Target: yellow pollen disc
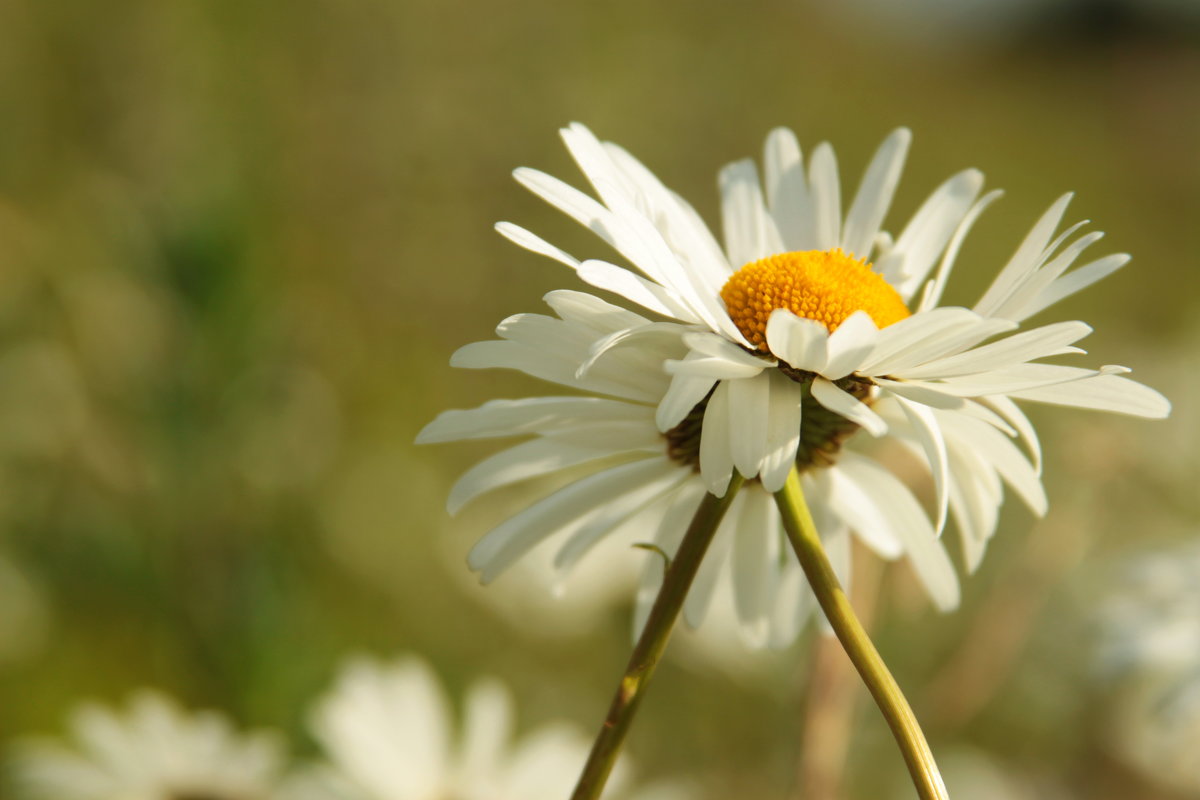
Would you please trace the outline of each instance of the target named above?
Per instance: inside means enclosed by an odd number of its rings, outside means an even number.
[[[787,309],[799,316],[821,322],[831,333],[852,313],[861,310],[867,312],[878,327],[882,328],[910,316],[910,312],[897,292],[865,262],[836,249],[829,251],[806,251],[777,254],[745,265],[729,278],[720,293],[732,320],[747,339],[762,352],[767,350],[765,331],[771,312],[777,309]]]

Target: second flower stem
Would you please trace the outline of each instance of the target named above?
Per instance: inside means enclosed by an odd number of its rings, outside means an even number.
[[[702,560],[721,521],[745,479],[735,473],[723,497],[706,494],[666,571],[663,583],[619,685],[572,796],[570,800],[596,800],[600,795],[617,758],[646,686],[663,654],[671,632]]]
[[[788,537],[819,603],[836,635],[884,716],[898,744],[921,800],[948,800],[948,795],[928,744],[912,710],[894,679],[857,618],[825,552],[804,498],[797,471],[793,469],[785,485],[775,496]]]

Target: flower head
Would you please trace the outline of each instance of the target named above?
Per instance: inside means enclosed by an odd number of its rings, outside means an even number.
[[[660,329],[661,336],[644,336],[642,347],[618,349],[580,376],[578,370],[593,342],[640,321],[636,327],[651,326],[651,321],[585,293],[561,290],[545,296],[556,316],[526,314],[508,318],[497,328],[502,339],[466,345],[453,356],[452,365],[470,368],[506,366],[589,394],[582,396],[549,396],[490,401],[475,409],[446,411],[420,433],[419,443],[531,435],[532,439],[497,453],[464,474],[451,490],[448,505],[453,512],[485,492],[573,468],[585,474],[491,529],[472,550],[467,561],[488,582],[551,536],[559,542],[555,564],[565,575],[604,537],[627,537],[672,556],[707,486],[698,468],[705,442],[701,436],[703,414],[693,414],[664,435],[655,424],[655,401],[671,384],[662,362],[683,356],[688,348],[675,325]],[[748,644],[784,646],[795,639],[816,603],[796,561],[781,557],[782,527],[770,494],[754,481],[736,497],[699,572],[683,611],[692,626],[702,623],[719,583],[731,580],[736,609]],[[907,555],[938,605],[948,609],[957,604],[958,586],[953,567],[918,501],[897,478],[865,454],[849,451],[823,469],[806,470],[801,479],[842,580],[849,579],[849,529],[886,559]],[[634,629],[647,615],[664,572],[661,556],[630,550],[630,557],[645,559]],[[786,388],[791,380],[777,372],[768,379]],[[825,458],[813,447],[811,459]]]
[[[272,795],[283,763],[282,747],[272,733],[237,734],[224,718],[213,712],[187,713],[164,695],[146,691],[132,696],[126,713],[118,713],[96,705],[84,705],[73,714],[70,725],[76,747],[68,747],[53,741],[29,741],[20,748],[14,763],[17,781],[33,796],[55,800],[237,800],[265,800]]]
[[[560,319],[519,315],[497,328],[503,341],[468,345],[451,362],[462,367],[510,367],[602,397],[508,401],[468,412],[448,412],[422,431],[421,441],[531,433],[540,437],[489,459],[463,478],[451,499],[576,464],[593,463],[595,471],[485,535],[469,560],[488,579],[546,536],[568,529],[562,562],[570,562],[618,524],[632,524],[670,541],[700,491],[723,495],[735,470],[754,481],[729,520],[735,597],[762,634],[784,581],[768,498],[796,468],[835,541],[849,529],[887,558],[907,553],[939,607],[957,604],[957,582],[937,536],[951,517],[961,534],[968,567],[975,569],[993,532],[1005,483],[1038,515],[1045,512],[1038,439],[1017,401],[1035,401],[1161,418],[1169,403],[1155,391],[1121,376],[1124,367],[1088,368],[1042,363],[1043,358],[1084,352],[1074,345],[1092,329],[1078,320],[1020,329],[1026,318],[1120,268],[1129,256],[1112,254],[1071,270],[1077,257],[1101,236],[1092,232],[1067,243],[1079,224],[1054,237],[1070,196],[1061,198],[1041,217],[973,309],[938,305],[965,235],[998,192],[983,194],[981,173],[967,169],[942,183],[894,238],[882,228],[911,139],[903,128],[888,136],[877,152],[844,216],[834,150],[822,143],[805,165],[795,136],[780,128],[767,137],[762,183],[753,161],[736,162],[720,172],[723,248],[692,208],[624,150],[573,124],[562,136],[599,200],[535,169],[517,169],[519,182],[599,235],[633,267],[577,258],[511,222],[496,227],[517,244],[571,266],[585,282],[618,295],[656,316],[651,319],[573,292],[548,296]],[[907,488],[863,451],[864,437],[898,441],[926,464],[935,487],[933,523]],[[630,461],[614,468],[602,460],[613,455]]]

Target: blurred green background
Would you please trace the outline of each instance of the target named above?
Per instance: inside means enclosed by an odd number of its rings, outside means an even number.
[[[561,717],[593,730],[629,651],[627,593],[556,611],[548,594],[516,601],[512,585],[478,589],[461,561],[468,547],[520,492],[449,519],[442,502],[456,474],[491,450],[481,443],[415,449],[412,438],[439,410],[542,391],[531,378],[450,370],[448,355],[555,288],[583,288],[566,269],[510,246],[491,231],[495,220],[513,220],[578,254],[600,252],[589,234],[524,192],[508,175],[523,164],[581,183],[555,132],[572,119],[627,147],[715,223],[717,167],[758,152],[771,126],[793,126],[805,146],[832,141],[849,192],[878,141],[897,124],[912,127],[916,139],[888,226],[895,230],[944,176],[975,165],[1008,194],[984,216],[964,249],[947,301],[971,304],[1041,211],[1062,191],[1078,191],[1068,217],[1095,219],[1107,250],[1133,253],[1132,265],[1049,316],[1092,321],[1089,363],[1126,363],[1177,403],[1172,420],[1155,423],[1052,409],[1034,413],[1047,444],[1050,515],[1040,522],[1011,502],[981,573],[966,582],[964,609],[943,618],[929,610],[900,566],[867,577],[878,589],[877,638],[944,759],[1012,776],[1008,797],[1176,797],[1107,754],[1102,735],[1107,696],[1088,687],[1087,619],[1108,570],[1144,545],[1196,535],[1200,327],[1195,322],[1200,244],[1200,37],[1194,3],[1110,3],[762,2],[469,3],[458,0],[77,0],[0,0],[0,739],[60,729],[65,712],[85,696],[117,701],[138,685],[160,686],[191,705],[224,708],[243,725],[282,727],[306,753],[305,708],[348,652],[418,652],[431,660],[456,694],[478,674],[502,676],[519,696],[522,727]],[[682,648],[662,669],[630,742],[642,775],[700,778],[710,797],[788,797],[794,792],[814,644],[766,657]],[[906,797],[901,763],[878,716],[855,688],[843,797]],[[505,613],[521,601],[545,616]]]

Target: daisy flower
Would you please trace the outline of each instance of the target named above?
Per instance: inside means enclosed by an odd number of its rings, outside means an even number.
[[[75,711],[70,722],[74,746],[47,740],[26,742],[18,748],[13,762],[15,781],[31,797],[52,800],[181,800],[188,797],[210,800],[265,800],[273,794],[283,761],[282,747],[272,733],[238,734],[225,718],[214,712],[187,713],[168,697],[149,690],[133,695],[124,713],[89,704]]]
[[[451,708],[436,677],[423,661],[410,656],[387,663],[361,658],[346,665],[331,691],[317,702],[310,727],[330,760],[291,780],[280,800],[439,800],[446,797],[461,800],[557,800],[568,795],[591,744],[584,736],[566,723],[550,723],[514,742],[512,736],[514,711],[511,693],[495,679],[480,680],[466,694],[462,732],[455,736]],[[664,783],[636,800],[680,800],[680,794]]]
[[[939,608],[957,604],[958,582],[937,537],[950,517],[959,531],[968,568],[976,568],[995,527],[1005,484],[1038,515],[1046,511],[1037,434],[1015,401],[1034,401],[1162,418],[1170,408],[1161,394],[1121,376],[1124,367],[1087,368],[1041,363],[1040,358],[1083,352],[1074,345],[1092,329],[1078,320],[1020,329],[1025,319],[1120,268],[1129,256],[1113,254],[1071,269],[1099,232],[1072,239],[1080,224],[1055,237],[1070,196],[1060,197],[1038,221],[973,309],[938,305],[963,241],[974,222],[999,193],[982,194],[982,174],[966,169],[938,187],[894,238],[882,228],[912,138],[904,128],[888,136],[872,159],[845,216],[834,150],[819,144],[806,164],[793,133],[779,128],[766,139],[763,182],[749,159],[720,172],[723,248],[693,209],[628,153],[575,124],[562,137],[600,200],[542,172],[519,168],[517,181],[600,236],[634,269],[597,259],[580,260],[515,224],[500,223],[497,230],[517,244],[566,264],[590,285],[616,294],[654,315],[653,319],[612,306],[572,302],[557,318],[511,317],[497,330],[504,341],[468,345],[451,360],[457,367],[508,367],[602,397],[500,402],[469,412],[449,412],[427,427],[418,441],[528,434],[539,437],[495,456],[467,474],[451,496],[451,505],[490,487],[623,453],[632,463],[604,468],[528,509],[486,535],[468,559],[487,581],[543,537],[569,528],[561,559],[567,564],[595,539],[623,522],[651,531],[657,516],[660,541],[681,529],[702,492],[723,495],[734,471],[754,480],[727,522],[731,567],[741,614],[762,642],[785,580],[778,562],[778,521],[768,501],[796,468],[836,563],[850,529],[884,557],[908,555]],[[901,481],[863,450],[864,438],[896,440],[928,467],[934,489],[932,521]],[[634,408],[638,435],[629,442],[604,432],[606,424],[632,431]],[[707,588],[703,569],[691,605],[703,609]],[[644,413],[653,406],[653,442]],[[595,427],[600,435],[586,442],[576,439]]]

